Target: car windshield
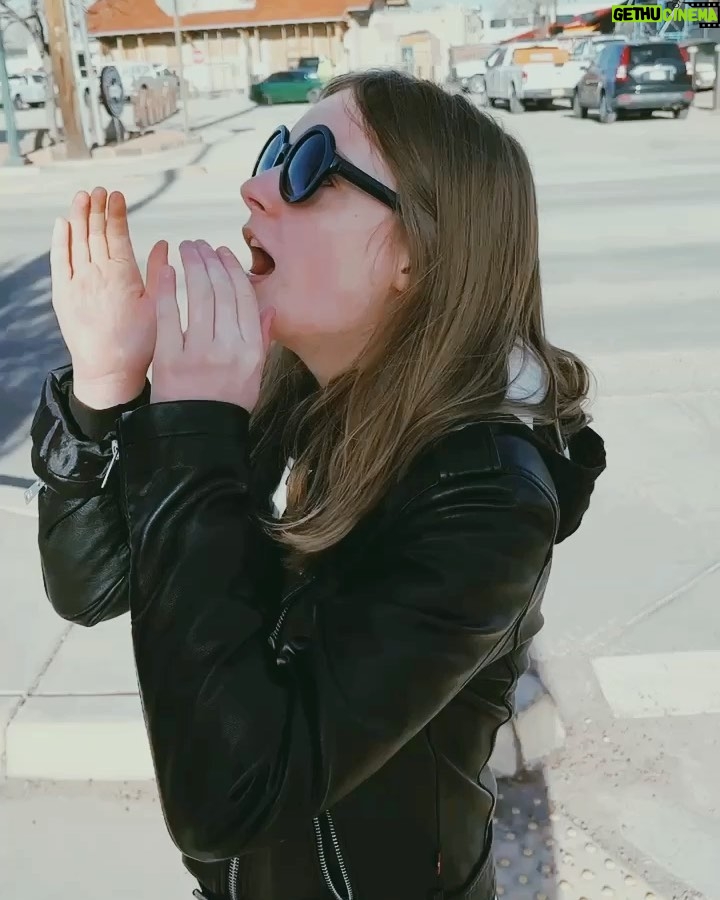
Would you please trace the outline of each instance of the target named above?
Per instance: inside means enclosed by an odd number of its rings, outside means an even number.
[[[631,48],[630,59],[632,66],[649,66],[668,61],[675,62],[681,59],[681,55],[678,47],[673,44],[654,44],[650,45],[635,46]]]

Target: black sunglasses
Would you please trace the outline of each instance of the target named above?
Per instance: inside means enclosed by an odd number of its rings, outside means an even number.
[[[396,193],[377,180],[338,155],[334,136],[330,129],[322,125],[312,127],[302,134],[291,146],[289,130],[284,126],[278,127],[269,138],[260,153],[253,169],[253,176],[277,166],[282,166],[279,185],[282,198],[289,203],[298,203],[309,199],[329,177],[339,176],[394,210],[399,206]]]

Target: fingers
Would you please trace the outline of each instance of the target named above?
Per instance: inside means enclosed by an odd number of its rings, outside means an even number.
[[[157,331],[154,361],[161,364],[182,349],[184,341],[179,308],[177,300],[177,281],[175,269],[171,266],[165,265],[158,268],[155,294],[157,322]]]
[[[108,260],[108,246],[106,238],[106,214],[107,192],[103,187],[96,187],[92,192],[90,199],[90,207],[88,231],[89,235],[88,239],[90,258],[93,263],[101,264]]]
[[[237,308],[234,285],[227,271],[213,248],[206,241],[196,241],[195,245],[202,259],[212,286],[212,290],[214,297],[214,340],[220,340],[236,336],[238,332]]]
[[[76,194],[71,205],[70,216],[70,230],[71,266],[75,272],[84,265],[90,264],[90,253],[88,243],[88,220],[90,205],[90,198],[87,192],[82,191]]]
[[[243,339],[247,342],[255,342],[260,343],[262,339],[257,301],[253,288],[240,263],[230,249],[222,246],[218,251],[218,256],[221,260],[231,279],[234,286],[237,310],[237,320]]]
[[[51,241],[50,258],[51,275],[54,288],[61,287],[67,284],[72,277],[72,271],[70,253],[70,227],[68,221],[59,217],[54,224]]]
[[[187,290],[188,316],[187,336],[189,340],[207,343],[212,341],[214,333],[215,303],[213,287],[203,259],[195,243],[190,241],[184,241],[180,246],[180,254],[184,270]]]
[[[165,241],[159,241],[153,246],[148,257],[146,272],[146,291],[150,296],[154,296],[159,286],[159,278],[162,268],[168,265],[168,243]]]
[[[124,195],[118,192],[111,192],[107,202],[107,212],[106,237],[109,256],[114,259],[134,262],[135,258],[130,236],[127,215],[127,209]]]

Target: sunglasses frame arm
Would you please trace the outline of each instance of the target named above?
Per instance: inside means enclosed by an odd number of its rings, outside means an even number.
[[[335,153],[335,155],[328,174],[335,174],[339,175],[349,182],[391,208],[393,210],[397,210],[399,204],[397,194],[380,182]]]

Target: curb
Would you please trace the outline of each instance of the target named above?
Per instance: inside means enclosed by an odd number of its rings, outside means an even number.
[[[111,633],[99,650],[107,668],[99,682],[93,675],[98,658],[91,657],[79,678],[75,671],[77,646],[71,646],[82,634],[69,627],[28,692],[0,695],[0,779],[22,779],[34,781],[153,781],[155,777],[130,650],[126,644],[121,647]],[[564,744],[566,733],[555,701],[541,679],[539,662],[532,655],[529,669],[519,678],[515,693],[515,715],[498,732],[489,766],[497,778],[513,778],[539,768],[548,756]],[[37,504],[26,505],[21,486],[0,485],[0,514],[37,517]],[[67,663],[72,662],[73,676],[68,679]],[[63,663],[61,650],[67,654]]]
[[[0,484],[0,513],[9,513],[34,518],[38,516],[36,504],[26,504],[24,497],[25,486],[29,487],[33,482],[29,479],[18,479],[18,486],[4,484]]]
[[[518,680],[515,696],[516,709],[513,718],[502,727],[497,734],[495,748],[489,766],[497,778],[513,778],[540,768],[547,757],[561,747],[565,743],[566,732],[556,703],[541,680],[536,663],[531,660],[530,668]]]
[[[203,137],[198,134],[179,140],[173,134],[164,139],[160,132],[158,141],[150,145],[146,143],[138,146],[138,141],[142,141],[142,137],[115,145],[108,145],[96,148],[89,158],[80,160],[70,159],[37,158],[42,151],[34,151],[35,159],[24,156],[25,162],[24,166],[8,167],[0,164],[0,184],[4,181],[14,181],[19,172],[22,179],[39,179],[50,174],[67,173],[105,166],[121,166],[141,160],[152,161],[204,145]]]
[[[0,697],[0,778],[40,781],[153,781],[155,776],[138,694],[116,694],[112,695],[31,695],[27,697]],[[497,778],[512,778],[539,768],[547,756],[559,748],[565,740],[565,730],[554,702],[533,670],[520,677],[517,689],[517,710],[514,718],[498,732],[490,767]]]

